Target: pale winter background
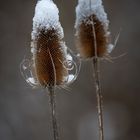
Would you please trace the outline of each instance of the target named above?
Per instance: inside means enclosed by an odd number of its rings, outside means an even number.
[[[34,90],[28,86],[22,77],[19,68],[19,66],[27,50],[30,46],[30,33],[32,29],[32,19],[36,2],[35,0],[8,0],[10,1],[0,0],[0,140],[52,140],[49,109],[47,91],[46,93],[40,89]],[[108,140],[140,140],[140,112],[139,108],[140,104],[140,27],[140,0],[104,0],[105,8],[110,20],[110,28],[112,32],[112,38],[114,39],[121,27],[122,29],[120,38],[116,48],[113,52],[111,56],[118,56],[124,53],[128,54],[121,58],[114,60],[114,63],[103,61],[101,65],[101,76],[104,105],[105,139]],[[59,128],[61,140],[97,140],[98,138],[97,116],[96,99],[95,90],[92,75],[92,69],[91,62],[83,62],[79,76],[76,82],[70,86],[70,91],[63,90],[57,90],[57,114],[59,122]],[[75,8],[77,1],[71,0],[55,0],[60,10],[61,19],[62,25],[65,30],[65,39],[69,47],[74,51],[74,32]]]

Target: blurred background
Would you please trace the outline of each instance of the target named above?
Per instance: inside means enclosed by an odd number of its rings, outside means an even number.
[[[30,34],[32,30],[32,18],[34,14],[34,9],[36,4],[36,0],[16,0],[8,1],[0,0],[0,140],[52,140],[52,135],[50,117],[50,113],[47,92],[46,93],[41,89],[32,89],[25,81],[22,77],[19,68],[21,62],[30,46]],[[104,0],[105,11],[108,13],[108,17],[110,21],[110,29],[112,33],[112,40],[114,40],[121,27],[122,30],[120,38],[116,47],[112,54],[113,58],[127,52],[127,55],[117,59],[112,63],[106,61],[102,61],[101,66],[101,77],[104,107],[104,117],[105,139],[108,140],[140,140],[140,70],[140,15],[140,0]],[[74,84],[70,85],[69,90],[57,89],[57,115],[59,123],[59,128],[61,140],[98,140],[98,129],[97,116],[96,97],[94,84],[94,80],[92,76],[92,68],[91,61],[82,63],[81,70],[78,78]],[[68,46],[73,50],[75,50],[74,43],[74,37],[75,7],[78,1],[70,0],[55,0],[56,3],[60,10],[60,19],[65,31],[65,39]]]

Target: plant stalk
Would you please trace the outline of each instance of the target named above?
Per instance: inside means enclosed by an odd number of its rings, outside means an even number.
[[[102,98],[101,85],[100,80],[99,61],[97,49],[97,44],[96,31],[95,26],[96,22],[95,24],[93,17],[91,15],[92,27],[93,40],[94,48],[94,52],[93,65],[94,71],[95,85],[96,91],[97,103],[98,115],[99,131],[99,140],[104,140],[104,135],[103,120],[103,113],[102,102]],[[90,11],[91,11],[92,0],[91,2],[91,0],[89,1]]]
[[[56,103],[55,98],[56,94],[55,96],[55,90],[53,86],[49,86],[51,87],[48,87],[49,95],[49,100],[51,111],[52,124],[53,134],[53,139],[55,140],[59,140],[59,135],[57,123],[56,110]]]
[[[99,130],[99,140],[104,140],[104,135],[103,120],[103,115],[102,100],[101,88],[100,77],[99,66],[99,62],[98,58],[94,58],[93,60],[94,72],[95,83],[96,91],[97,102],[98,116]]]

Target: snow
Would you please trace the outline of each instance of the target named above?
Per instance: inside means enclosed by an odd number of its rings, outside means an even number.
[[[105,13],[104,8],[102,4],[102,0],[79,0],[78,3],[77,7],[76,8],[76,21],[75,28],[77,28],[82,21],[85,20],[86,20],[86,18],[93,14],[96,15],[96,16],[100,22],[101,22],[106,26],[108,27],[109,22],[107,18],[107,14]]]
[[[30,77],[26,79],[26,82],[30,84],[32,86],[37,86],[38,85],[34,78],[32,77]]]
[[[61,40],[64,37],[63,32],[63,30],[59,21],[59,12],[57,7],[53,2],[52,0],[40,0],[39,2],[38,0],[35,10],[35,14],[33,18],[33,24],[32,39],[35,40],[38,34],[38,29],[52,29],[52,28],[57,30],[58,34]]]
[[[69,61],[73,61],[73,59],[71,55],[69,54],[67,54],[67,60]]]
[[[71,83],[74,79],[76,77],[72,74],[71,73],[68,77],[68,79],[67,83]]]
[[[107,52],[109,53],[113,52],[112,51],[115,47],[115,45],[111,44],[110,43],[107,47]]]
[[[36,47],[31,47],[31,53],[34,54],[38,51],[34,48]]]

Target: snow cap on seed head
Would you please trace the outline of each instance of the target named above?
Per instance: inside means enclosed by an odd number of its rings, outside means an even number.
[[[75,27],[77,27],[81,22],[82,21],[86,19],[88,17],[93,14],[97,17],[99,21],[103,23],[107,26],[108,26],[109,22],[108,18],[107,20],[107,15],[104,10],[104,8],[102,4],[102,0],[78,0],[78,4],[76,8],[76,22]]]
[[[52,0],[40,0],[39,2],[38,0],[35,10],[35,14],[33,20],[33,26],[32,39],[35,39],[38,34],[38,29],[48,29],[52,28],[58,31],[58,33],[61,40],[64,36],[63,30],[59,21],[59,11],[57,7],[53,2]]]

